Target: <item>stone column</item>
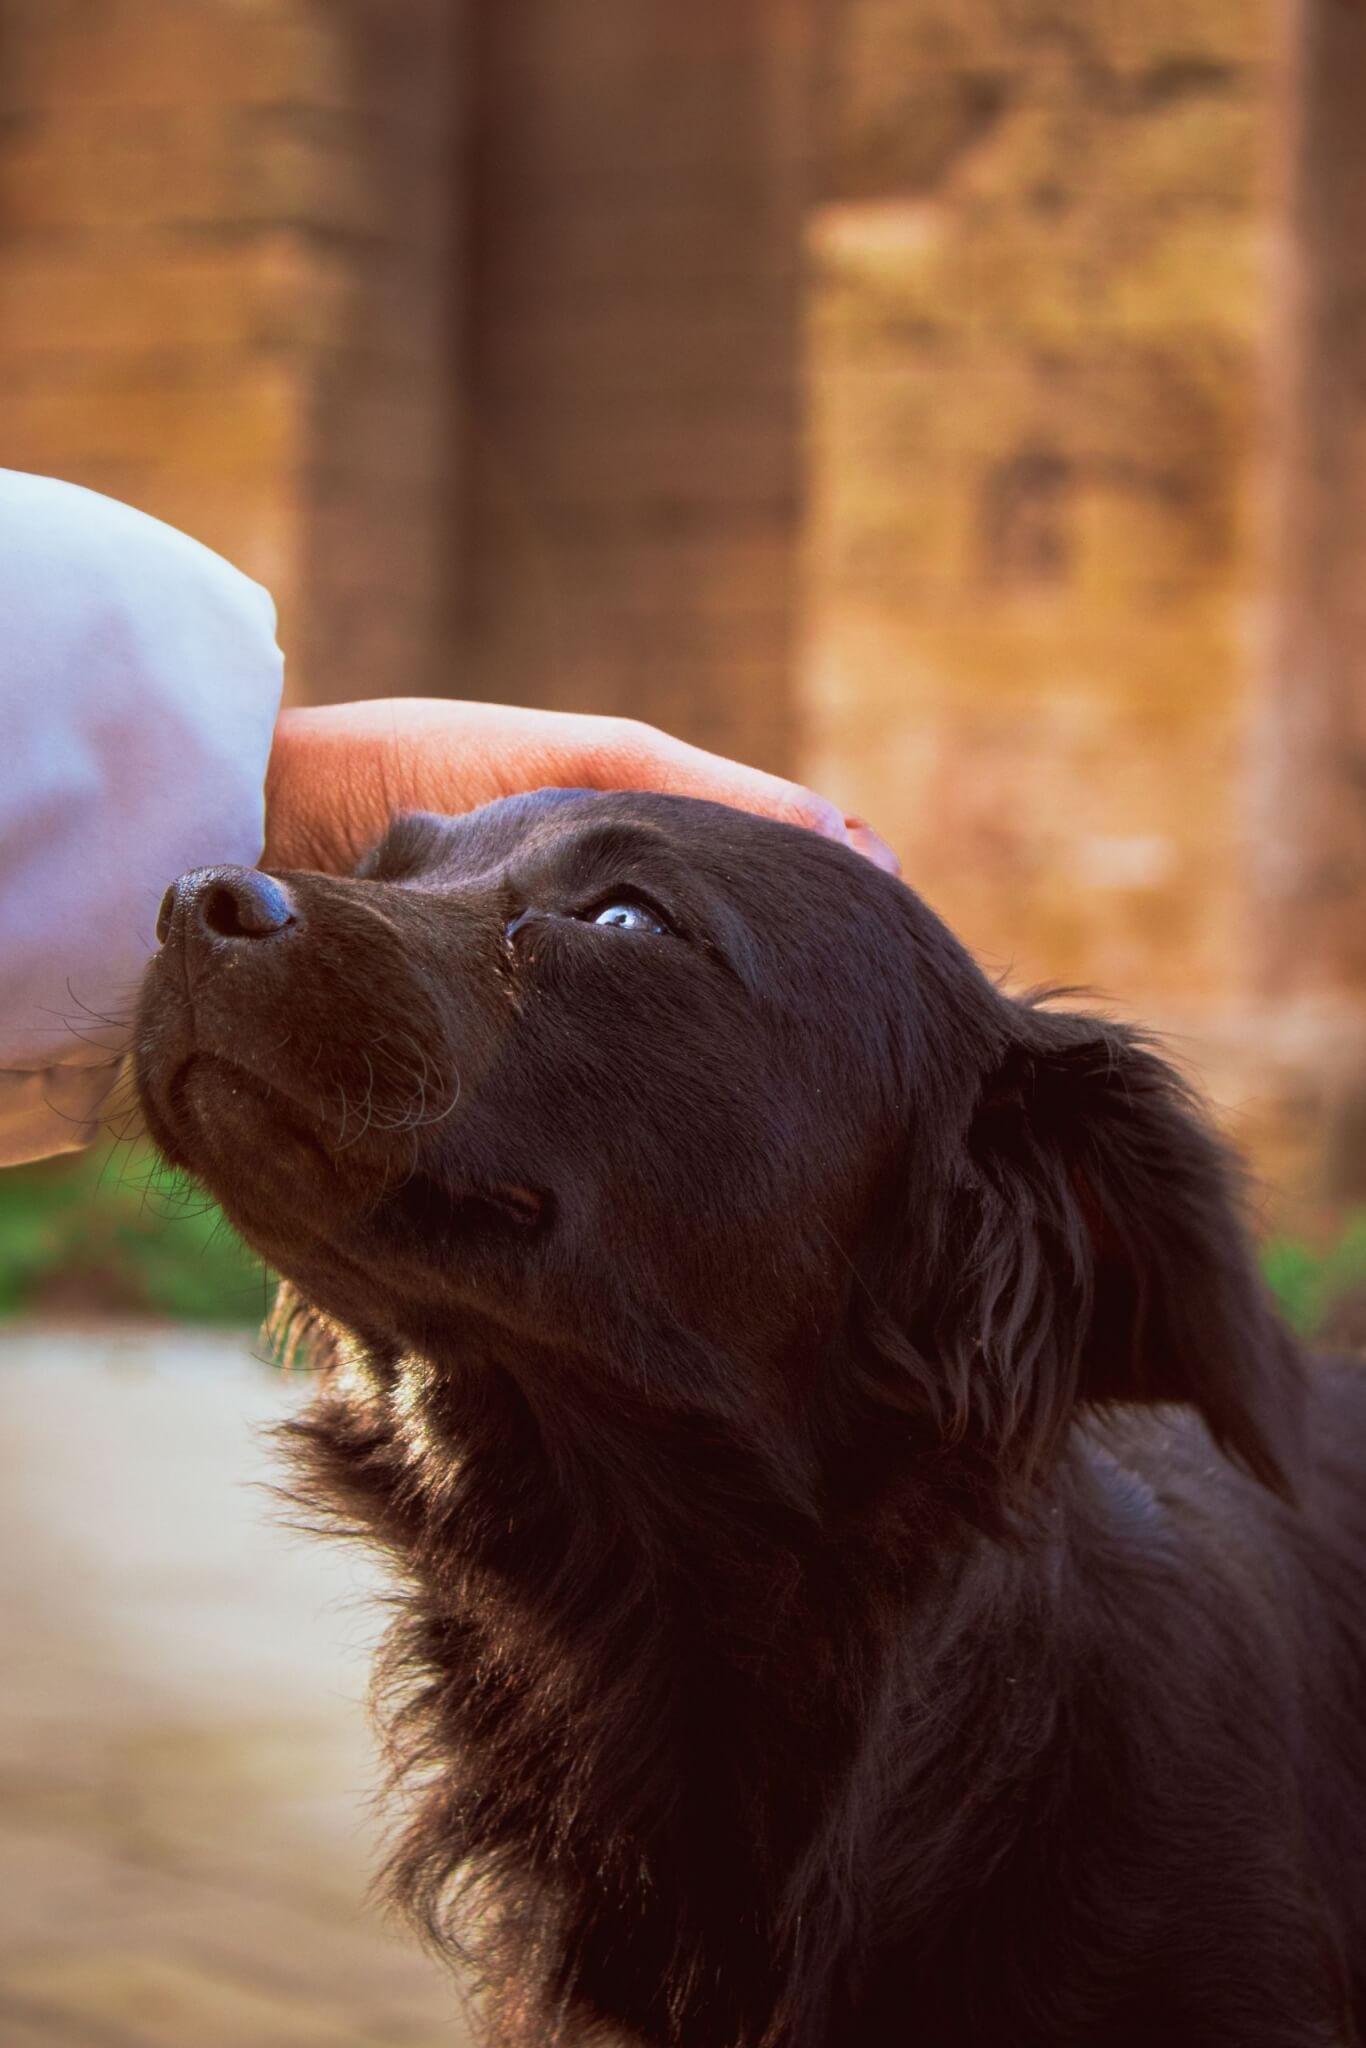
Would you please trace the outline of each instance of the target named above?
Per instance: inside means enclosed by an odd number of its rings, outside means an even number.
[[[1284,209],[1285,288],[1276,414],[1280,482],[1276,544],[1276,627],[1269,652],[1259,770],[1257,865],[1264,909],[1254,932],[1259,981],[1275,1043],[1283,1050],[1315,1189],[1328,1201],[1366,1201],[1366,12],[1353,0],[1295,0],[1293,112]]]
[[[471,157],[472,232],[468,403],[471,660],[486,695],[643,714],[693,738],[777,767],[792,753],[789,671],[800,464],[800,228],[805,195],[807,0],[479,0],[473,67],[478,115]]]

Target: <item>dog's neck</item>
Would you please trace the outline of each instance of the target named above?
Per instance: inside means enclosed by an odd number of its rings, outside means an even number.
[[[933,1675],[937,1640],[967,1581],[983,1572],[980,1538],[932,1547],[889,1500],[831,1522],[819,1479],[797,1449],[726,1423],[603,1392],[592,1405],[573,1393],[582,1361],[542,1361],[538,1398],[499,1363],[427,1359],[385,1368],[383,1398],[323,1398],[303,1432],[317,1494],[394,1552],[414,1593],[389,1663],[409,1702],[398,1736],[420,1756],[426,1786],[392,1873],[399,1898],[440,1927],[465,1884],[479,1965],[513,2010],[525,2007],[529,1977],[545,1989],[524,2039],[547,2043],[551,2012],[599,2010],[650,2038],[671,2039],[683,2008],[695,2039],[818,2040],[853,1953],[862,1886],[889,1850],[882,1833],[893,1788],[873,1777],[888,1714],[904,1705],[908,1658],[934,1697],[935,1726],[950,1726],[957,1702],[944,1700]],[[919,1774],[925,1834],[948,1838],[962,1772],[939,1767]],[[807,1954],[803,1926],[829,1928],[850,1923],[850,1955]],[[510,2017],[496,2039],[522,2042]]]

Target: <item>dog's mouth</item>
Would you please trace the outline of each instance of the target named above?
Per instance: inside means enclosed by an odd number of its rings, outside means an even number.
[[[138,1086],[153,1134],[175,1163],[203,1173],[203,1157],[233,1151],[248,1173],[278,1136],[332,1176],[357,1168],[379,1183],[399,1163],[412,1167],[422,1137],[450,1123],[462,1095],[459,1076],[428,1050],[400,1012],[357,1033],[329,1028],[324,1014],[281,975],[261,975],[252,956],[210,962],[192,976],[180,947],[166,946],[148,967],[140,1008],[135,1061]]]
[[[377,1249],[403,1247],[418,1233],[426,1244],[464,1242],[491,1229],[527,1241],[547,1230],[556,1207],[550,1189],[519,1179],[454,1170],[448,1157],[430,1163],[419,1139],[422,1118],[394,1110],[377,1083],[366,1100],[354,1101],[345,1089],[301,1091],[278,1073],[266,1079],[261,1060],[237,1044],[233,1057],[195,1043],[179,1047],[176,1057],[139,1057],[139,1081],[152,1134],[166,1157],[204,1184],[269,1260],[284,1264],[297,1242],[365,1238]]]
[[[263,1197],[273,1215],[305,1206],[315,1214],[357,1209],[372,1198],[376,1161],[346,1158],[318,1105],[301,1099],[240,1060],[194,1044],[170,1061],[139,1060],[138,1078],[150,1131],[167,1159],[203,1182],[233,1212],[255,1209]]]

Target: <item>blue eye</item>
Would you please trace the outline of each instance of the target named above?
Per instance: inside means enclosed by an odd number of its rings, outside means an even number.
[[[635,902],[623,901],[605,906],[592,917],[591,922],[596,925],[620,929],[643,931],[658,934],[664,932],[664,927],[646,907]]]

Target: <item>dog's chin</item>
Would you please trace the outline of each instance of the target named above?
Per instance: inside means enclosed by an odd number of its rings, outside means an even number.
[[[143,1078],[143,1093],[151,1132],[167,1159],[199,1180],[223,1207],[237,1227],[268,1256],[275,1256],[280,1238],[331,1236],[352,1226],[373,1203],[389,1166],[378,1144],[343,1146],[318,1114],[246,1068],[216,1054],[197,1051],[182,1060],[161,1085]],[[404,1166],[395,1158],[392,1174],[398,1179]]]
[[[219,1202],[232,1224],[263,1258],[336,1316],[369,1323],[380,1304],[383,1322],[401,1328],[403,1303],[425,1314],[505,1300],[506,1254],[521,1258],[552,1225],[555,1202],[547,1189],[493,1176],[466,1176],[457,1168],[428,1175],[408,1134],[390,1134],[353,1119],[353,1131],[338,1133],[337,1118],[217,1053],[181,1050],[175,1062],[144,1062],[139,1077],[150,1131],[166,1159],[195,1178]]]

